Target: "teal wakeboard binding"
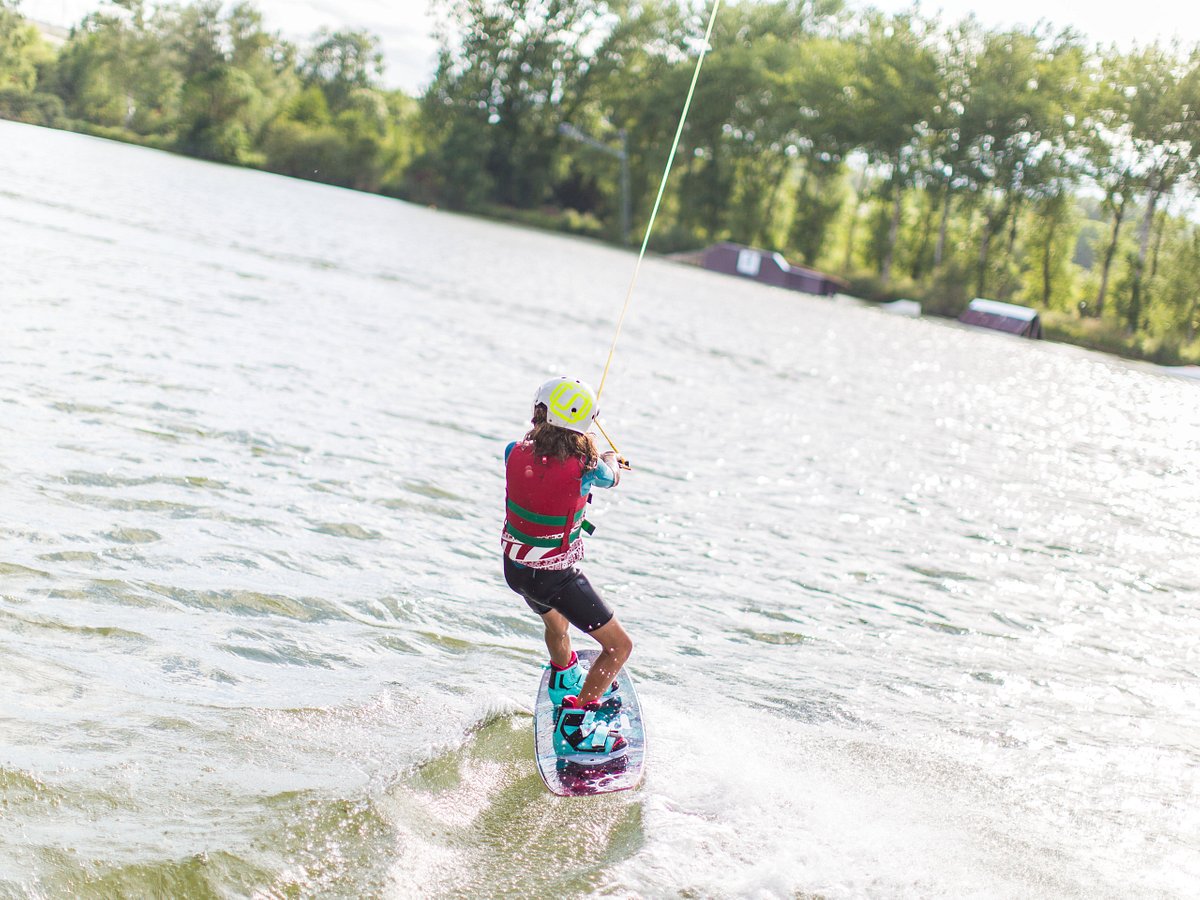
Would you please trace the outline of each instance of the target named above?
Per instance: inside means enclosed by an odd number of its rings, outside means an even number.
[[[620,729],[628,727],[628,719],[609,703],[594,702],[584,707],[580,706],[576,697],[568,695],[557,712],[553,741],[556,755],[568,762],[586,765],[598,765],[623,757],[628,751],[627,741],[620,735]]]

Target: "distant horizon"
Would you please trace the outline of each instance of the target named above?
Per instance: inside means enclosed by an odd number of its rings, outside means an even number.
[[[914,8],[945,23],[960,21],[972,15],[986,28],[1029,27],[1043,22],[1054,30],[1071,28],[1080,33],[1088,47],[1115,45],[1125,50],[1157,42],[1168,44],[1176,41],[1186,50],[1200,43],[1200,6],[1176,8],[1161,0],[1140,4],[1136,18],[1130,22],[1128,8],[1114,3],[1087,6],[1087,22],[1078,21],[1079,5],[1065,0],[1009,0],[1002,9],[973,0],[946,0],[922,5],[905,0],[874,0],[846,4],[856,14],[872,7],[892,14]],[[433,37],[435,0],[402,0],[398,4],[380,0],[303,0],[251,0],[262,13],[267,31],[279,31],[287,40],[306,41],[320,28],[365,30],[378,37],[384,58],[384,84],[418,97],[431,82],[436,66],[437,46]],[[102,7],[105,0],[19,0],[18,10],[30,19],[66,28],[76,25],[85,15]]]

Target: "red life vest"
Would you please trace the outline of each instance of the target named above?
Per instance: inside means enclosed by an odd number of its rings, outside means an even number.
[[[587,498],[580,495],[584,466],[576,456],[563,461],[535,454],[532,442],[522,442],[513,447],[506,464],[506,513],[504,541],[506,555],[518,562],[537,567],[565,554],[579,538],[584,525],[584,514]]]

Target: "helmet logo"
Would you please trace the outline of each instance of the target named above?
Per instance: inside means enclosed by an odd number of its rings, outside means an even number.
[[[589,421],[593,406],[593,402],[584,389],[580,390],[576,383],[564,382],[556,386],[550,394],[547,403],[548,411],[567,425],[576,425],[582,422]]]

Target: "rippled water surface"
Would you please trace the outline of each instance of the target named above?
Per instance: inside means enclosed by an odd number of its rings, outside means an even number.
[[[0,121],[0,895],[813,897],[1193,897],[1200,885],[1200,392],[1196,384],[1094,354],[768,289],[662,261],[646,265],[603,398],[605,426],[636,470],[597,506],[587,568],[636,640],[633,663],[651,734],[647,781],[638,792],[577,802],[550,797],[533,770],[530,708],[545,653],[537,622],[499,577],[500,450],[523,430],[533,386],[561,370],[598,380],[634,259],[625,252],[301,182]]]

